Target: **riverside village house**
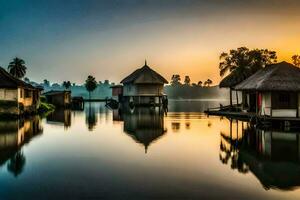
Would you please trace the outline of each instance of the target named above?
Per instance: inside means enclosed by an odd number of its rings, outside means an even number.
[[[273,118],[288,118],[286,119],[295,118],[300,118],[300,68],[286,62],[283,62],[275,64],[269,65],[255,73],[247,79],[238,84],[233,89],[242,92],[242,111],[256,113],[256,115],[261,116]]]
[[[21,114],[36,112],[40,104],[40,97],[41,89],[33,86],[25,82],[14,77],[1,67],[0,68],[0,114],[23,115]]]
[[[161,105],[163,96],[163,86],[169,82],[162,76],[156,72],[148,66],[145,60],[145,65],[142,67],[136,70],[120,82],[123,84],[123,101],[126,105],[126,103],[132,103],[135,105]]]
[[[49,91],[42,94],[46,97],[47,102],[56,106],[57,107],[69,107],[71,104],[71,91],[66,91],[68,90],[60,91],[53,90]]]

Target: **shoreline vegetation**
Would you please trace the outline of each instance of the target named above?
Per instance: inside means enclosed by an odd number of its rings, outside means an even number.
[[[30,116],[37,115],[42,116],[40,117],[45,117],[52,112],[55,111],[55,106],[51,104],[45,102],[41,102],[39,108],[35,111],[37,112],[26,113],[20,114],[22,115],[10,113],[0,113],[0,119],[3,120],[8,120],[15,119],[26,118]],[[6,101],[4,104],[4,101],[0,101],[0,105],[1,109],[10,109],[15,106],[17,106],[16,102],[12,101]]]
[[[183,78],[178,74],[171,75],[170,84],[164,85],[163,92],[169,99],[182,101],[201,100],[226,100],[230,99],[230,105],[232,105],[232,87],[246,79],[257,71],[272,63],[277,63],[277,56],[275,51],[271,51],[267,49],[249,49],[246,47],[240,47],[236,49],[232,49],[227,53],[221,53],[219,57],[220,61],[219,66],[219,72],[221,77],[223,78],[219,84],[213,86],[213,81],[209,78],[203,82],[201,81],[192,82],[190,77],[187,75]],[[47,92],[51,90],[66,90],[71,92],[72,97],[81,97],[86,101],[104,101],[112,98],[112,87],[116,85],[116,84],[108,80],[100,81],[96,81],[96,78],[91,75],[89,75],[85,82],[86,83],[78,84],[66,80],[61,83],[51,83],[46,78],[41,84],[30,80],[26,75],[27,67],[23,59],[15,57],[9,64],[6,71],[17,80],[22,82],[26,85],[31,85],[34,89],[43,88],[39,91]],[[45,98],[41,96],[40,101],[40,107],[34,111],[30,111],[30,113],[38,113],[44,115],[56,109],[54,106],[47,103]],[[293,62],[296,66],[300,66],[300,56],[295,54],[292,58]],[[16,100],[17,109],[22,110],[24,108]],[[0,103],[0,109],[5,109],[5,107]],[[238,103],[238,94],[236,94],[237,100]]]

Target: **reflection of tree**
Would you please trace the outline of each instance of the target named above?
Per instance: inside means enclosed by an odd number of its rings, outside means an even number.
[[[188,129],[190,129],[190,122],[186,122],[185,124],[185,128]]]
[[[178,122],[172,122],[171,125],[173,132],[178,132],[180,129],[180,123]]]
[[[95,127],[97,123],[97,115],[96,110],[94,106],[91,106],[91,104],[89,101],[89,105],[88,112],[86,112],[86,123],[88,127],[89,132],[90,131],[94,130]]]
[[[243,142],[243,138],[241,139],[232,139],[232,137],[229,137],[224,134],[221,133],[221,138],[222,136],[223,142],[221,139],[220,148],[220,152],[219,156],[220,160],[223,164],[227,164],[230,162],[231,169],[236,169],[240,172],[242,173],[246,173],[248,172],[248,168],[246,167],[242,161],[239,156],[239,149],[241,146]],[[227,146],[226,144],[227,142]]]
[[[24,155],[22,151],[21,150],[17,152],[10,158],[10,159],[7,165],[7,167],[8,171],[12,173],[16,177],[20,174],[21,174],[24,168],[26,160]]]
[[[211,121],[208,121],[208,122],[207,126],[210,127],[211,127],[212,124]]]

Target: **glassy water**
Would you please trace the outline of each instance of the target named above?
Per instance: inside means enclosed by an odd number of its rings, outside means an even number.
[[[157,109],[136,109],[129,112],[110,111],[101,103],[86,104],[84,111],[58,110],[44,119],[37,117],[19,121],[0,121],[0,199],[181,199],[198,199],[202,198],[229,199],[296,199],[300,197],[300,143],[298,131],[260,130],[244,122],[217,117],[207,117],[202,111],[209,106],[218,106],[219,102],[170,102],[170,111],[166,117]]]

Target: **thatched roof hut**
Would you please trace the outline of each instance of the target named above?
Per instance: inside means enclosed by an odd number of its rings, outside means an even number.
[[[155,71],[148,66],[146,62],[144,63],[146,64],[142,67],[136,70],[128,76],[121,81],[121,83],[126,84],[130,83],[137,84],[167,84],[168,82],[165,78]]]
[[[39,89],[32,86],[32,85],[25,82],[21,80],[16,78],[6,71],[4,68],[0,67],[0,88],[12,88],[14,89],[19,87],[29,89]]]
[[[247,79],[234,87],[235,90],[261,91],[300,91],[300,68],[297,67],[289,63],[285,62],[279,62],[281,63],[273,64],[269,65],[262,69],[258,71]]]

